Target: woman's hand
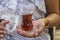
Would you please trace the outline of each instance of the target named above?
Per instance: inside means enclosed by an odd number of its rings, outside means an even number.
[[[16,29],[16,32],[23,36],[33,38],[31,37],[36,37],[40,35],[40,34],[45,28],[45,20],[43,19],[38,19],[40,20],[33,21],[33,29],[30,31],[26,31],[22,30],[21,26],[17,26],[19,27]]]
[[[6,25],[8,22],[9,21],[1,20],[0,21],[0,39],[3,38],[6,33]]]

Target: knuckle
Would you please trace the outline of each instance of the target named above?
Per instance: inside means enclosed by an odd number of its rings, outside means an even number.
[[[2,26],[1,25],[0,30],[4,30],[6,29]]]
[[[4,34],[4,31],[0,31],[0,34]]]

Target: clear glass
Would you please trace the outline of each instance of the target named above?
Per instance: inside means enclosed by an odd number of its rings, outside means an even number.
[[[6,26],[7,32],[9,33],[13,32],[16,28],[16,27],[18,24],[18,16],[16,15],[10,15],[6,14],[8,15],[2,15],[2,19],[10,21],[9,22]]]
[[[6,28],[7,32],[6,30],[7,34],[4,36],[5,37],[1,39],[3,40],[7,40],[11,39],[12,36],[12,40],[14,39],[15,40],[19,40],[15,32],[16,29],[19,24],[20,26],[21,20],[21,16],[18,15],[18,13],[14,13],[16,12],[11,9],[5,8],[1,9],[0,12],[1,16],[0,19],[3,19],[9,21],[9,22],[6,26]]]
[[[32,3],[31,4],[29,0],[20,0],[20,2],[18,1],[21,14],[19,15],[22,15],[22,22],[21,26],[23,30],[28,31],[32,30],[33,28],[32,20],[32,16],[34,12],[35,7]]]

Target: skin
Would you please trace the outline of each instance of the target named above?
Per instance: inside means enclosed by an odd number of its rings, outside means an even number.
[[[6,27],[5,27],[7,23],[8,25],[8,21],[3,21],[1,22],[0,23],[0,39],[3,38],[6,33]]]
[[[45,0],[46,8],[47,14],[46,12],[46,17],[44,19],[40,19],[35,21],[33,21],[33,28],[30,32],[30,33],[27,31],[22,30],[21,26],[19,25],[17,29],[16,30],[17,33],[23,36],[28,37],[30,38],[39,36],[42,31],[47,28],[51,28],[51,26],[55,26],[58,27],[59,25],[60,18],[59,7],[59,0]],[[4,22],[4,21],[0,23],[0,30],[1,31],[0,34],[0,38],[2,38],[2,36],[1,35],[3,35],[4,37],[5,32],[4,34],[5,27],[7,23],[8,22]],[[47,24],[48,24],[48,20],[49,21],[49,27],[44,26]],[[3,29],[2,31],[1,29]],[[3,24],[4,24],[4,25],[3,26]],[[1,27],[2,27],[3,28],[1,28]],[[1,34],[1,33],[2,33],[3,34]]]
[[[51,26],[59,26],[60,20],[59,22],[60,18],[59,7],[59,0],[45,0],[46,7],[47,15],[46,13],[46,18],[44,18],[49,20],[50,27]]]

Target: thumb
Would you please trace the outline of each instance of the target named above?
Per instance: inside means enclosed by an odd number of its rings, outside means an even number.
[[[5,25],[9,23],[9,21],[5,20],[0,23],[1,25]]]

